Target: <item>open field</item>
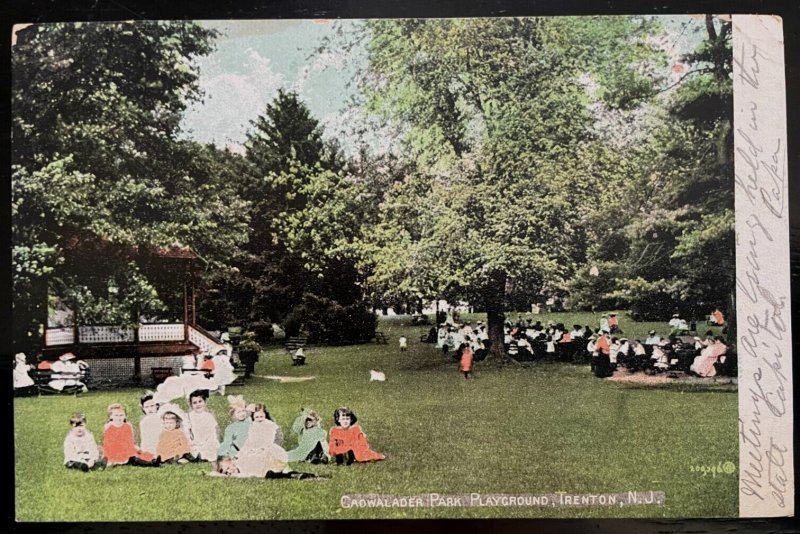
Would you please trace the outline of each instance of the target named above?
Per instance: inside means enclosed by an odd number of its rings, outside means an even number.
[[[206,477],[210,464],[170,465],[155,470],[123,466],[85,474],[62,467],[62,445],[72,411],[85,412],[89,428],[99,441],[108,403],[121,402],[129,408],[129,419],[138,430],[140,389],[94,391],[78,396],[53,396],[15,399],[16,514],[19,521],[126,521],[339,518],[517,517],[701,517],[738,515],[738,474],[692,472],[692,466],[713,466],[729,461],[738,466],[736,387],[709,384],[645,387],[596,379],[586,366],[555,363],[498,366],[477,363],[474,380],[463,380],[454,361],[432,347],[418,342],[426,327],[407,327],[408,317],[382,318],[378,327],[389,337],[389,344],[307,348],[308,365],[294,368],[283,348],[272,347],[263,353],[254,377],[242,386],[229,388],[228,394],[242,394],[250,402],[264,402],[283,429],[290,449],[296,442],[288,427],[301,407],[316,408],[329,430],[334,409],[345,404],[356,413],[373,449],[388,455],[386,461],[345,467],[295,464],[296,469],[328,476],[327,480],[229,480]],[[634,491],[665,491],[665,506],[559,508],[541,507],[412,508],[341,508],[341,495],[374,493],[391,495],[497,493],[610,493]],[[627,335],[642,336],[652,327],[666,334],[665,323],[633,323],[623,317],[621,325]],[[597,325],[592,314],[540,315],[544,321]],[[226,399],[215,394],[208,403],[223,429],[228,422]],[[265,376],[314,376],[314,380],[280,383]],[[368,382],[370,368],[386,372],[387,383]],[[400,354],[396,338],[403,332],[409,339],[409,351]]]

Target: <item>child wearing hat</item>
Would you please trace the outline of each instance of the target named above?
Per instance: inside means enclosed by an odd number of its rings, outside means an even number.
[[[65,389],[87,391],[86,385],[78,379],[86,365],[82,362],[76,362],[74,353],[68,352],[61,355],[57,361],[53,363],[51,367],[52,373],[51,380],[48,385],[52,388],[63,392]]]
[[[292,425],[292,431],[298,435],[299,442],[296,448],[287,452],[289,462],[307,461],[311,463],[328,463],[329,457],[329,451],[327,439],[327,432],[321,427],[321,418],[315,411],[303,409]]]
[[[224,432],[223,440],[217,451],[217,458],[235,458],[243,446],[250,428],[252,422],[249,416],[246,403],[241,395],[233,396],[228,395],[229,407],[229,411],[232,421],[226,428]]]
[[[643,344],[648,345],[656,345],[660,343],[661,341],[661,337],[656,334],[656,330],[651,330],[648,332],[648,336]]]
[[[160,434],[156,452],[157,456],[164,462],[169,463],[185,463],[196,460],[191,453],[191,445],[185,431],[182,427],[183,423],[187,418],[185,414],[177,405],[169,403],[164,405],[159,408],[158,413],[162,423],[162,430]]]

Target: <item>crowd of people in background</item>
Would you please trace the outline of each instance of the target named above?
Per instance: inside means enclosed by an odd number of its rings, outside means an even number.
[[[626,338],[617,313],[602,314],[595,330],[589,325],[573,324],[570,328],[562,323],[546,322],[518,316],[516,321],[506,320],[504,327],[504,349],[507,355],[517,361],[550,360],[589,364],[592,371],[598,377],[611,376],[615,370],[622,367],[631,372],[657,373],[671,371],[679,371],[701,377],[712,377],[719,374],[736,375],[736,358],[729,353],[724,337],[716,335],[710,329],[702,339],[692,330],[696,323],[688,323],[676,313],[669,321],[663,337],[655,330],[651,330],[645,339]],[[459,370],[468,379],[471,375],[473,363],[486,359],[492,345],[484,322],[458,323],[448,314],[447,321],[431,328],[424,340],[435,344],[446,355],[451,354],[459,363]],[[718,309],[708,316],[709,325],[725,326],[724,314]]]

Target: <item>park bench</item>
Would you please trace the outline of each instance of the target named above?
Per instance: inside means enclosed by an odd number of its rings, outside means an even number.
[[[307,345],[308,340],[307,336],[296,336],[292,337],[288,337],[286,340],[285,347],[286,351],[290,353],[294,353],[298,348],[303,348]]]
[[[50,382],[55,379],[72,380],[86,384],[89,378],[89,369],[85,368],[78,372],[54,372],[48,369],[36,369],[31,371],[30,375],[34,382],[37,390],[40,395],[45,394],[76,394],[84,390],[83,386],[73,385],[69,385],[60,390],[50,386]]]
[[[388,341],[384,333],[380,331],[376,331],[374,337],[376,343],[379,344],[386,344],[389,342]]]

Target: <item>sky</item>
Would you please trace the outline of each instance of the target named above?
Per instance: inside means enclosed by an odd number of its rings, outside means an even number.
[[[200,72],[199,84],[205,96],[203,101],[193,104],[186,112],[182,126],[192,138],[237,150],[244,144],[250,121],[261,114],[280,88],[296,91],[329,135],[335,135],[347,122],[349,114],[342,114],[348,97],[354,93],[346,84],[353,76],[353,63],[345,61],[343,55],[327,51],[320,53],[316,51],[326,37],[332,35],[333,21],[289,20],[261,20],[257,21],[203,21],[201,25],[221,31],[222,35],[216,42],[216,51],[198,60]],[[345,22],[345,28],[353,22]]]
[[[337,23],[346,32],[352,30],[359,21],[269,20],[201,21],[202,25],[219,31],[221,35],[216,42],[216,51],[197,60],[200,71],[199,84],[205,95],[203,101],[192,104],[186,111],[182,125],[187,137],[242,153],[250,121],[261,114],[280,88],[296,91],[322,125],[325,137],[338,137],[346,151],[348,147],[347,129],[363,119],[357,110],[346,110],[347,100],[357,91],[347,83],[353,78],[355,66],[364,63],[363,57],[344,57],[343,53],[329,50],[317,52],[325,38],[332,36]],[[702,16],[661,17],[663,24],[668,33],[662,45],[669,58],[671,68],[678,64],[680,55],[694,47],[703,33]],[[673,81],[680,77],[682,71],[678,67],[669,74]]]

